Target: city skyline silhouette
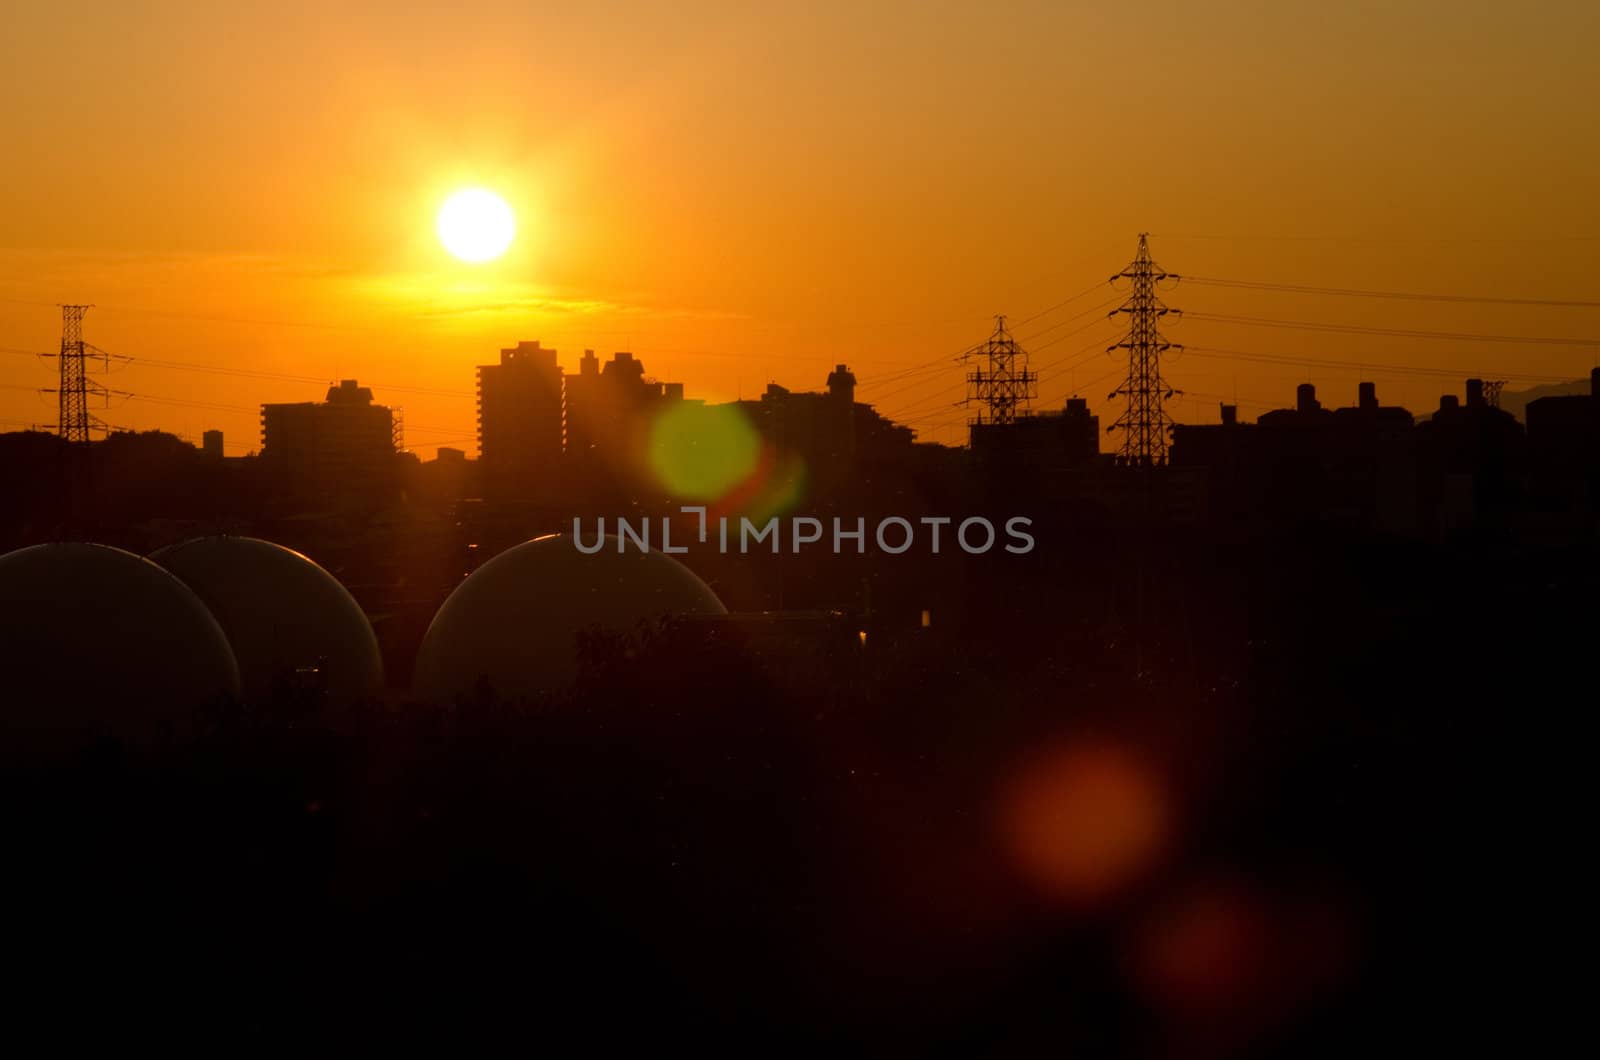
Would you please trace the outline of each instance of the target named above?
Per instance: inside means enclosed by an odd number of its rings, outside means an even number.
[[[1378,336],[1430,344],[1454,344],[1458,349],[1437,368],[1347,357],[1317,357],[1182,343],[1165,358],[1169,365],[1185,356],[1273,371],[1303,370],[1306,382],[1382,379],[1387,388],[1431,402],[1437,382],[1474,376],[1496,380],[1514,408],[1543,393],[1583,392],[1587,371],[1537,373],[1516,362],[1526,350],[1539,350],[1547,361],[1581,365],[1586,347],[1600,343],[1569,335],[1492,335],[1273,318],[1220,316],[1201,312],[1186,315],[1278,331],[1347,334],[1362,342]],[[231,456],[254,451],[259,447],[226,430],[254,412],[250,407],[124,389],[110,384],[129,382],[126,368],[145,378],[157,372],[170,378],[214,377],[223,385],[242,387],[236,380],[255,380],[258,388],[314,385],[317,379],[250,367],[183,361],[113,352],[93,342],[88,344],[98,372],[116,375],[97,382],[110,391],[95,398],[95,431],[164,429],[197,444],[205,430],[222,430]],[[1099,311],[1126,301],[1127,285],[1117,289],[1116,278],[1100,292],[1095,286],[1064,299],[1027,321],[1075,307],[1077,312],[1031,329],[1016,348],[1031,359],[1030,342],[1040,354],[1031,392],[1016,406],[1021,414],[1059,410],[1069,399],[1081,399],[1113,421],[1121,412],[1119,395],[1100,392],[1126,370],[1114,348],[1125,335],[1113,310],[1101,317]],[[967,425],[979,417],[970,399],[962,397],[964,363],[983,343],[975,342],[970,347],[864,380],[863,395],[905,421],[924,441],[964,446]],[[1481,295],[1355,290],[1201,277],[1189,281],[1203,287],[1260,289],[1402,304],[1507,305],[1526,311],[1594,311],[1600,302],[1577,299],[1523,299]],[[1187,414],[1186,422],[1218,422],[1220,404],[1242,405],[1245,417],[1280,406],[1270,401],[1239,397],[1236,377],[1231,394],[1188,388],[1175,392],[1174,406]],[[35,378],[40,385],[6,384],[14,403],[30,388],[41,398],[57,393],[54,354],[47,349],[6,348],[18,378]],[[409,423],[416,449],[459,446],[475,456],[479,433],[465,422],[447,427]],[[391,380],[387,405],[396,408],[445,396],[468,397],[472,392],[422,388]],[[45,415],[0,421],[8,430],[61,428]],[[1063,354],[1057,346],[1089,329],[1105,332]],[[1474,345],[1518,353],[1462,356],[1458,347]],[[173,430],[173,418],[205,423],[198,429]],[[1055,401],[1037,396],[1040,377],[1048,380]],[[20,370],[16,358],[31,355],[43,363]],[[1095,293],[1109,293],[1106,300],[1080,308]],[[1187,379],[1196,374],[1187,366],[1168,369]],[[556,364],[570,375],[582,364]],[[145,420],[139,428],[115,421]],[[1172,319],[1180,323],[1185,315],[1180,308]],[[774,375],[762,387],[783,382]]]

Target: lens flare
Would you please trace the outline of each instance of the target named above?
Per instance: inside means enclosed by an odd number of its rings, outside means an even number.
[[[1340,888],[1313,879],[1279,879],[1270,884],[1228,870],[1185,882],[1158,901],[1125,936],[1124,966],[1133,984],[1162,1016],[1170,1035],[1189,1044],[1204,1034],[1216,1055],[1244,1054],[1261,1035],[1290,1021],[1298,1012],[1336,993],[1354,968],[1360,941],[1355,913]]]
[[[1002,801],[1002,826],[1007,844],[1021,874],[1042,890],[1068,902],[1093,902],[1111,898],[1151,867],[1166,845],[1170,829],[1168,797],[1154,771],[1142,758],[1109,743],[1061,747],[1025,765]]]
[[[652,423],[648,447],[648,462],[659,483],[677,498],[714,501],[728,494],[752,475],[760,463],[762,451],[761,438],[740,409],[730,406],[708,407],[698,404],[678,403],[661,413]]]

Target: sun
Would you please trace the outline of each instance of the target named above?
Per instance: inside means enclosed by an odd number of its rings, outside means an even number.
[[[438,212],[436,226],[441,243],[453,255],[464,262],[481,263],[497,259],[507,250],[516,235],[516,222],[512,210],[503,198],[491,191],[480,188],[471,188],[458,191],[448,197]]]

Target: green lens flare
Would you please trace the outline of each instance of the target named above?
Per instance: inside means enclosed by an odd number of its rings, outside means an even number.
[[[650,428],[649,463],[659,483],[677,498],[701,500],[719,499],[744,482],[759,465],[761,438],[739,409],[727,406],[715,407],[684,403],[672,406],[658,416]]]

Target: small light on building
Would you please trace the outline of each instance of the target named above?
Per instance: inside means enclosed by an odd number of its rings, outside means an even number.
[[[867,632],[863,630],[858,632],[859,643],[864,647],[867,641]]]
[[[921,612],[921,616],[920,623],[922,628],[929,628],[931,625],[931,611],[927,609],[923,609]]]

